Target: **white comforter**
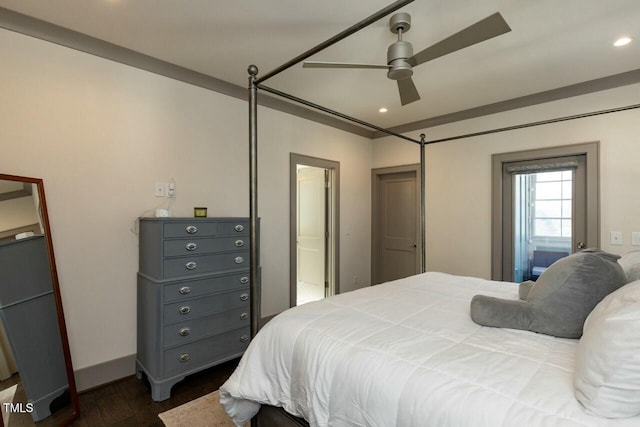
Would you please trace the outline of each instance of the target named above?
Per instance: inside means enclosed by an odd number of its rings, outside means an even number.
[[[640,426],[640,417],[623,420],[610,420],[587,415],[573,394],[573,370],[577,341],[517,330],[481,327],[472,322],[469,315],[469,303],[474,294],[483,294],[506,298],[517,298],[517,288],[514,284],[436,273],[420,275],[344,294],[291,309],[271,320],[253,340],[236,370],[220,390],[220,399],[227,412],[240,427],[257,412],[261,403],[283,407],[290,413],[307,419],[311,426],[436,426],[487,427],[510,426]]]

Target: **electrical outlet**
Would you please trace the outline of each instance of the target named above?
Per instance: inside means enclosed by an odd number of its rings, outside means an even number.
[[[156,182],[155,185],[155,196],[158,197],[166,197],[167,191],[167,185],[166,183]]]
[[[639,232],[636,231],[631,233],[631,240],[632,240],[631,244],[634,246],[640,246],[640,232]]]
[[[622,245],[623,241],[622,232],[618,231],[611,231],[610,236],[610,244],[613,245]]]
[[[175,183],[171,182],[172,183],[168,183],[166,189],[166,197],[173,198],[177,197],[176,196],[176,192]]]

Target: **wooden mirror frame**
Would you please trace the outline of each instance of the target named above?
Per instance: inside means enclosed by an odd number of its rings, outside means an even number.
[[[0,180],[4,180],[35,184],[37,188],[40,205],[42,226],[44,230],[44,235],[49,258],[49,264],[59,329],[67,374],[68,384],[68,389],[71,402],[71,415],[59,421],[61,426],[67,426],[80,416],[80,404],[75,381],[64,314],[55,259],[47,207],[44,188],[43,179],[4,174],[0,174]],[[0,426],[4,426],[4,422],[0,413]]]

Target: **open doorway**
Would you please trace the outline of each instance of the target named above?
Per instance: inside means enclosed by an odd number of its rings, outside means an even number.
[[[338,281],[338,258],[339,249],[338,238],[339,162],[305,156],[292,153],[290,160],[290,284],[290,307],[322,299],[339,292]]]

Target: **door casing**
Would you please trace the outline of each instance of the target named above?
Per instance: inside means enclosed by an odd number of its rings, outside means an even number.
[[[296,306],[297,302],[297,208],[297,165],[307,165],[328,170],[331,175],[332,189],[330,196],[329,222],[330,246],[327,251],[328,257],[326,261],[330,266],[327,279],[331,282],[332,293],[337,295],[340,291],[339,277],[340,241],[339,225],[340,221],[339,215],[340,211],[339,201],[340,197],[340,163],[335,161],[308,156],[294,153],[290,153],[290,229],[289,233],[290,257],[290,307]]]
[[[510,218],[505,218],[504,209],[506,204],[510,197],[504,198],[503,165],[507,163],[585,155],[586,181],[584,208],[586,215],[585,223],[586,235],[586,247],[600,247],[599,177],[599,141],[586,143],[497,154],[492,155],[492,270],[491,274],[492,280],[510,280],[505,274],[504,259],[510,249],[510,245],[505,245],[504,222],[510,223]]]

